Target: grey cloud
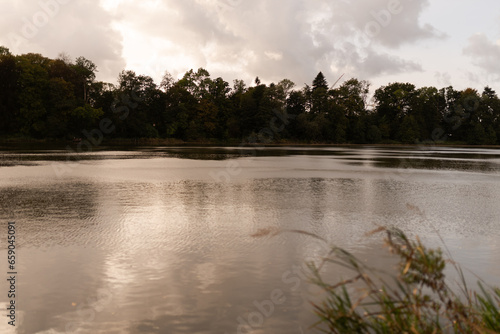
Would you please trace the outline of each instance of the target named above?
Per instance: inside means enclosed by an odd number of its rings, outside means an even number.
[[[285,54],[281,62],[258,63],[258,67],[263,71],[283,73],[293,70],[301,80],[308,80],[315,71],[322,70],[333,75],[349,72],[349,74],[368,78],[383,74],[394,74],[404,72],[421,70],[420,65],[397,57],[388,52],[374,51],[381,46],[397,47],[405,43],[411,43],[421,39],[441,37],[431,26],[421,26],[418,20],[428,1],[414,3],[409,0],[402,0],[400,4],[400,13],[391,17],[385,26],[380,25],[380,32],[375,36],[368,36],[370,41],[366,41],[365,26],[376,18],[372,15],[387,10],[390,0],[336,1],[329,2],[318,0],[312,1],[290,1],[288,6],[268,5],[261,7],[261,11],[246,16],[248,24],[252,22],[259,27],[252,27],[255,34],[249,39],[257,51],[270,46],[262,43],[271,42]],[[261,31],[264,27],[268,31]]]
[[[452,84],[452,79],[450,74],[446,72],[435,72],[435,74],[434,76],[436,80],[439,85],[444,87],[451,86]]]
[[[405,44],[410,44],[423,39],[432,38],[441,38],[446,37],[429,24],[420,24],[419,20],[422,13],[429,5],[429,0],[418,1],[408,0],[363,0],[355,1],[351,0],[347,2],[337,1],[332,2],[332,24],[342,25],[348,28],[344,28],[344,32],[348,29],[352,35],[356,35],[362,39],[365,43],[370,43],[379,44],[391,48],[396,48]]]
[[[263,79],[274,80],[288,76],[299,82],[308,81],[320,70],[328,73],[331,68],[337,68],[339,72],[350,71],[350,75],[361,75],[365,78],[387,73],[391,74],[408,71],[421,70],[418,65],[387,53],[375,52],[371,43],[393,47],[425,38],[437,37],[438,35],[431,26],[421,26],[418,21],[420,15],[428,1],[414,3],[409,0],[402,0],[400,13],[391,17],[387,26],[382,27],[380,33],[367,45],[355,42],[364,31],[366,24],[374,20],[373,13],[380,13],[387,9],[390,0],[365,0],[348,3],[340,0],[329,2],[318,0],[307,1],[303,0],[288,1],[285,6],[282,2],[261,0],[249,1],[241,0],[236,6],[224,6],[224,0],[215,1],[185,1],[180,5],[168,0],[165,8],[183,13],[189,10],[189,14],[172,24],[177,24],[177,30],[167,33],[169,37],[178,40],[175,36],[189,33],[193,40],[198,41],[191,52],[201,58],[204,56],[196,48],[208,40],[214,41],[222,51],[217,56],[229,58],[233,55],[244,58],[246,65],[240,70],[250,76],[260,75]],[[267,57],[268,52],[280,54],[282,58],[278,60]],[[343,46],[347,44],[351,45],[347,51]],[[331,69],[331,74],[335,75],[340,74]],[[361,53],[374,58],[361,57]],[[148,23],[154,25],[153,20]]]
[[[478,67],[485,75],[493,80],[500,80],[500,45],[491,41],[483,34],[477,34],[470,37],[467,45],[463,50],[464,54],[472,58],[472,63]]]
[[[371,51],[362,64],[361,63],[363,72],[372,77],[380,75],[394,74],[408,72],[418,72],[422,71],[421,65],[414,62],[409,61],[396,57],[386,54],[382,54]]]
[[[32,1],[0,2],[0,11],[4,13],[9,12],[8,20],[0,22],[0,31],[5,32],[0,35],[0,43],[10,48],[12,52],[18,54],[30,52],[37,52],[50,57],[56,57],[59,53],[64,52],[75,58],[79,56],[83,56],[95,62],[99,71],[98,75],[100,79],[107,81],[115,81],[118,74],[124,67],[125,63],[121,56],[121,35],[111,28],[111,16],[94,2],[88,1],[54,0],[43,0],[39,1]]]
[[[286,1],[250,0],[146,0],[139,1],[122,0],[116,9],[110,12],[103,11],[96,1],[72,1],[60,8],[60,13],[53,18],[22,52],[35,50],[52,56],[63,51],[73,56],[83,55],[95,61],[103,73],[113,73],[113,79],[125,65],[122,56],[121,36],[111,28],[116,23],[139,33],[146,38],[171,41],[174,51],[193,58],[200,67],[219,63],[215,72],[208,68],[212,75],[252,80],[256,75],[267,81],[275,81],[287,77],[300,84],[311,81],[320,69],[328,76],[337,76],[342,73],[370,80],[379,75],[421,70],[419,65],[396,56],[393,49],[406,43],[412,43],[421,39],[440,37],[433,27],[419,24],[420,16],[429,1],[400,0],[397,14],[384,17],[389,9],[394,9],[394,0],[290,0]],[[16,2],[14,16],[18,22],[22,16],[37,10],[37,5],[26,0]],[[380,26],[380,31],[366,38],[366,26],[374,22]],[[5,13],[11,9],[4,5],[0,5]],[[11,26],[12,22],[0,25],[4,32],[6,25]],[[158,64],[150,64],[149,68],[156,68]],[[144,50],[146,60],[149,50]],[[176,69],[164,68],[171,72]]]

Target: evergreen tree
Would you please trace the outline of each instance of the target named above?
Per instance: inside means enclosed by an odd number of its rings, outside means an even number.
[[[318,89],[323,89],[327,90],[329,89],[327,81],[325,77],[322,72],[319,72],[313,81],[312,88],[313,92],[314,91]]]
[[[313,114],[324,113],[329,112],[327,111],[328,101],[328,84],[322,72],[319,72],[313,81],[312,85],[311,98],[311,111]]]

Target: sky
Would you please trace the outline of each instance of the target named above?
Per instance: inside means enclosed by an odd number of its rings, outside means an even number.
[[[0,0],[0,45],[8,47],[13,54],[35,52],[54,59],[63,53],[73,58],[83,56],[93,61],[98,67],[97,79],[115,84],[119,74],[124,69],[151,76],[158,85],[166,70],[178,79],[188,70],[202,67],[208,70],[213,78],[220,77],[231,83],[235,79],[244,79],[249,86],[257,76],[265,83],[277,82],[286,78],[295,82],[298,88],[311,83],[318,72],[322,71],[331,85],[344,74],[340,81],[355,78],[368,81],[376,88],[394,82],[410,82],[418,87],[429,86],[443,87],[452,85],[457,89],[474,88],[481,90],[488,85],[500,93],[500,1],[494,0],[255,0]]]

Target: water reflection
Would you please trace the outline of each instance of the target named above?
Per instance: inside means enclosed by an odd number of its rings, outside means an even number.
[[[386,159],[403,162],[412,154],[406,150],[335,148],[314,149],[286,148],[263,150],[257,157],[240,155],[237,148],[186,149],[184,158],[180,148],[153,148],[143,151],[94,153],[94,158],[76,164],[71,173],[58,178],[53,174],[51,155],[60,153],[46,152],[36,158],[37,166],[16,166],[0,168],[0,227],[3,231],[8,220],[16,220],[19,226],[21,311],[24,319],[17,333],[62,333],[71,329],[94,333],[235,333],[242,323],[258,332],[289,333],[306,332],[315,319],[308,301],[319,297],[305,279],[301,267],[307,259],[317,260],[325,254],[325,246],[306,235],[290,233],[255,238],[251,235],[264,228],[287,230],[302,229],[324,237],[331,243],[352,250],[370,264],[391,267],[379,257],[380,240],[364,235],[379,225],[395,225],[412,234],[417,234],[432,245],[440,245],[439,232],[456,259],[491,283],[499,284],[500,238],[500,191],[498,175],[498,152],[425,152],[421,167],[396,168],[383,164]],[[209,172],[224,170],[226,162],[213,155],[230,154],[242,171],[227,182],[215,182]],[[282,292],[286,302],[274,305],[270,316],[262,315],[262,323],[252,316],[277,288]],[[327,269],[324,273],[334,280],[343,272]],[[432,165],[438,154],[447,159],[440,165]],[[199,154],[209,159],[196,159]],[[494,167],[482,169],[487,163]]]

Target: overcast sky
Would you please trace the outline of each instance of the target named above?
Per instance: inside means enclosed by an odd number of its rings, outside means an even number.
[[[262,0],[0,0],[0,44],[6,46],[15,54],[37,52],[55,59],[62,51],[73,58],[84,56],[94,61],[99,68],[98,79],[114,83],[123,68],[152,76],[158,84],[166,70],[178,77],[191,68],[205,67],[214,78],[220,76],[231,83],[233,79],[244,79],[249,85],[257,75],[265,84],[288,78],[301,87],[306,83],[310,84],[317,73],[322,70],[331,84],[345,72],[345,79],[353,77],[370,81],[375,88],[396,81],[410,82],[420,86],[453,86],[458,89],[469,87],[481,89],[488,84],[500,93],[500,1],[494,0]]]

